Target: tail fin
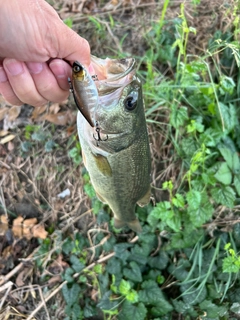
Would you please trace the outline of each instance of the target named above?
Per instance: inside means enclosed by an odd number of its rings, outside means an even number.
[[[127,225],[127,226],[135,232],[138,233],[142,232],[142,228],[138,219],[133,220],[128,222],[125,222],[116,218],[114,218],[114,227],[117,228],[121,228]]]

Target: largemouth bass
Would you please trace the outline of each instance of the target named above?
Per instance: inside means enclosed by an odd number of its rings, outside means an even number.
[[[89,173],[92,184],[99,199],[110,206],[114,215],[114,224],[116,228],[127,226],[136,232],[141,232],[141,225],[135,214],[135,205],[145,206],[150,200],[150,152],[147,128],[145,118],[141,84],[136,74],[135,60],[131,58],[127,59],[99,59],[92,56],[92,63],[97,74],[101,75],[102,81],[95,77],[95,81],[86,68],[77,61],[73,64],[71,92],[73,92],[75,101],[80,111],[77,117],[77,125],[82,151],[84,164]]]

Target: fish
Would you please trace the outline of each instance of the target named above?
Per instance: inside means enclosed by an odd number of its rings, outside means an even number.
[[[136,63],[134,58],[118,59],[102,59],[92,56],[91,60],[97,75],[93,76],[79,61],[74,62],[72,68],[72,85],[70,80],[70,89],[73,94],[76,104],[79,109],[77,117],[77,128],[82,151],[83,162],[89,174],[91,182],[100,201],[109,205],[114,215],[114,227],[119,228],[127,226],[136,233],[143,231],[135,212],[136,204],[143,206],[148,205],[151,195],[151,161],[149,141],[144,109],[144,104],[142,92],[142,85],[136,74]]]

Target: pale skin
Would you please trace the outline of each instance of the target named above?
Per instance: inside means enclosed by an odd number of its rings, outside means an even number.
[[[60,102],[65,100],[69,94],[69,87],[67,79],[71,76],[71,65],[76,59],[91,70],[90,61],[90,49],[87,41],[65,25],[61,20],[55,10],[45,0],[0,0],[0,93],[8,103],[15,105],[29,104],[35,106],[40,106],[45,104],[49,101],[54,102]]]

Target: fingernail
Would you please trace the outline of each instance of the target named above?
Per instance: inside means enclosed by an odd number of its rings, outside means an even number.
[[[0,82],[6,82],[8,79],[4,70],[1,66],[0,68]]]
[[[23,71],[23,67],[22,62],[20,62],[14,59],[12,59],[8,60],[5,64],[5,65],[9,73],[14,76],[21,74]]]
[[[43,65],[42,63],[34,62],[29,62],[25,64],[27,65],[27,66],[30,72],[30,73],[35,74],[39,74],[43,69]]]

